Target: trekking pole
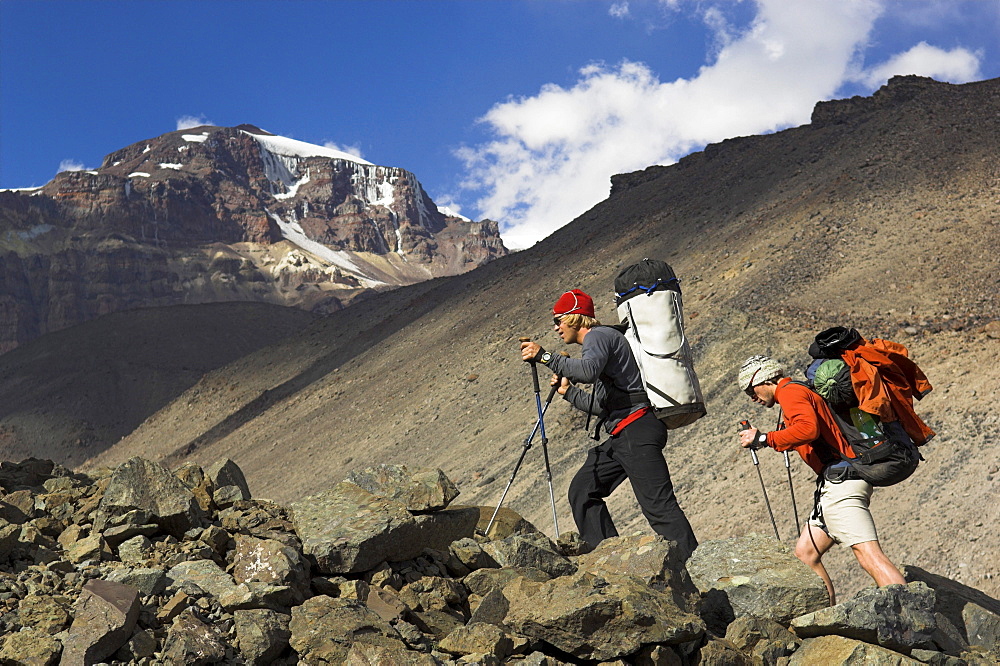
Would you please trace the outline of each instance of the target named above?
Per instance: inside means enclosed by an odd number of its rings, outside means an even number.
[[[531,447],[534,438],[539,429],[544,427],[542,419],[558,389],[558,383],[552,387],[546,399],[545,404],[532,430],[523,443],[522,451],[508,482],[486,528],[484,533],[488,535],[508,492],[512,485],[527,452]],[[551,476],[547,451],[547,439],[543,436],[543,451],[545,455],[546,470],[549,477],[550,498],[553,506],[553,516],[555,521],[555,503],[552,489]],[[564,352],[559,352],[564,356],[569,356]],[[558,537],[558,527],[556,523],[557,535]],[[535,376],[537,377],[537,370]]]
[[[796,528],[796,533],[798,533],[799,524],[799,515],[798,515],[796,502],[790,468],[790,460],[788,451],[787,450],[783,452],[784,454],[784,459],[788,481],[789,485]]]
[[[559,532],[557,515],[552,478],[547,449],[548,438],[545,431],[544,422],[544,412],[540,396],[540,388],[538,376],[537,366],[535,362],[530,362],[536,406],[538,415],[538,422],[541,439],[552,512],[555,532],[555,537],[559,538]],[[520,342],[529,342],[531,338],[519,338]],[[557,390],[558,384],[552,388]],[[550,397],[554,392],[550,391]]]
[[[753,464],[757,471],[766,505],[775,534],[776,539],[780,541],[780,537],[776,523],[763,480],[759,465],[759,461],[755,449],[751,446],[749,448]],[[739,424],[740,431],[749,430],[751,427],[749,420],[742,420]]]

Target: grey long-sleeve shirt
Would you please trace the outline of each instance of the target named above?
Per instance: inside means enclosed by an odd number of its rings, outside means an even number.
[[[639,369],[626,339],[617,329],[606,326],[592,328],[586,335],[582,347],[581,359],[553,355],[547,366],[554,372],[574,382],[593,384],[593,401],[590,392],[571,386],[563,398],[582,411],[599,415],[608,403],[608,396],[610,392],[635,393],[644,393],[645,389]],[[611,410],[604,425],[605,430],[610,433],[621,420],[633,411],[650,404],[641,402],[630,406]]]

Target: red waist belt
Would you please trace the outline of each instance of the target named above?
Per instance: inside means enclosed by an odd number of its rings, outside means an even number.
[[[642,417],[649,411],[650,407],[644,407],[631,413],[619,422],[619,424],[610,432],[611,436],[617,436],[628,425]]]

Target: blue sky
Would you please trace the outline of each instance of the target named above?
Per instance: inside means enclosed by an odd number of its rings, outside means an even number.
[[[473,219],[497,219],[509,246],[527,247],[608,196],[610,175],[672,162],[710,142],[807,123],[815,101],[873,92],[893,74],[915,73],[958,83],[1000,76],[1000,0],[339,0],[70,0],[1,0],[0,5],[0,188],[40,187],[62,169],[97,167],[107,152],[195,123],[231,126],[248,122],[280,135],[349,151],[375,163],[403,167],[415,173],[433,199]]]

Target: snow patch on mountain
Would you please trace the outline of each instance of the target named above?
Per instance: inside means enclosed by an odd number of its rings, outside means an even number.
[[[352,261],[348,253],[341,251],[334,250],[318,242],[308,238],[301,226],[296,219],[287,220],[265,208],[266,214],[277,224],[284,238],[330,264],[338,267],[357,277],[363,286],[370,287],[387,284],[381,281],[365,276],[363,269]]]
[[[254,138],[264,150],[279,156],[304,158],[313,157],[324,157],[349,161],[364,165],[373,166],[372,163],[350,154],[342,151],[284,137],[272,135],[262,135],[240,130]]]

